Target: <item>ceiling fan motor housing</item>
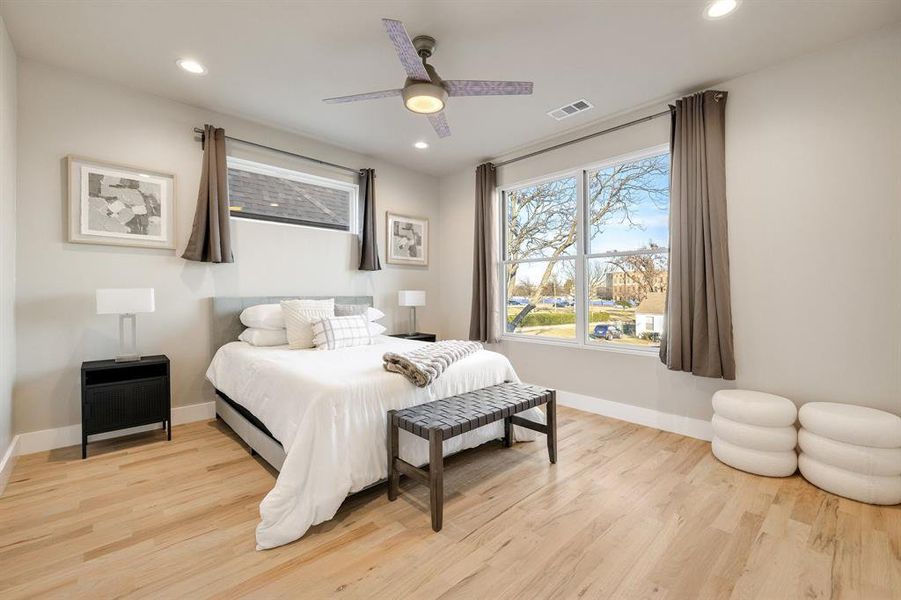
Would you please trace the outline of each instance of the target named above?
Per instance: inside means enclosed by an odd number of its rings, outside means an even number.
[[[412,39],[412,43],[419,56],[423,58],[430,58],[434,52],[437,45],[435,38],[427,35],[418,35]]]

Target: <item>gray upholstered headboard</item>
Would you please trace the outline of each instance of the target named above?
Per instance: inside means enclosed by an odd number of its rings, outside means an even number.
[[[247,307],[260,304],[275,303],[292,298],[315,299],[325,299],[334,298],[336,304],[352,304],[372,306],[373,302],[372,296],[283,296],[279,297],[211,297],[211,356],[224,344],[237,340],[239,335],[244,328],[240,321],[240,314]]]

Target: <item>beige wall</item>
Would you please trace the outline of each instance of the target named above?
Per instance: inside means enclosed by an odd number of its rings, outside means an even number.
[[[23,432],[80,423],[78,368],[83,360],[112,357],[116,352],[117,319],[94,314],[95,288],[144,286],[156,288],[157,312],[138,317],[140,351],[167,353],[172,360],[174,405],[187,405],[205,400],[204,372],[208,363],[208,298],[215,295],[370,294],[387,316],[384,322],[389,331],[406,328],[407,313],[396,307],[396,290],[407,288],[427,290],[430,306],[420,311],[421,327],[427,331],[438,327],[438,261],[439,229],[436,179],[303,137],[152,96],[27,61],[19,61],[19,153],[17,330],[18,372],[15,391],[15,430]],[[194,211],[202,152],[191,130],[207,121],[225,127],[228,134],[319,157],[332,162],[376,169],[379,240],[384,257],[384,214],[386,210],[431,218],[431,268],[385,267],[380,273],[363,273],[353,269],[358,255],[357,240],[351,234],[233,219],[235,263],[230,265],[196,264],[177,258],[186,243]],[[65,205],[63,157],[72,153],[176,174],[178,252],[65,243]],[[323,171],[304,164],[304,169],[321,175]],[[255,154],[235,148],[237,153],[249,158]]]
[[[498,344],[525,380],[584,395],[696,418],[709,418],[711,392],[732,385],[784,394],[800,403],[817,400],[863,404],[901,413],[901,312],[901,242],[901,31],[897,27],[716,86],[730,92],[727,114],[727,176],[737,381],[732,383],[669,372],[654,357],[508,341]],[[441,179],[442,255],[442,295],[453,300],[443,305],[443,335],[465,336],[469,320],[468,285],[465,292],[451,283],[470,279],[474,175],[471,169]],[[668,119],[663,118],[502,168],[498,182],[505,184],[583,165],[668,141]],[[641,114],[655,112],[663,107],[653,106]],[[639,115],[625,115],[612,125]]]
[[[16,55],[2,18],[0,18],[0,460],[6,451],[12,436],[12,392],[16,366],[14,309],[15,297],[16,233],[16,74]]]

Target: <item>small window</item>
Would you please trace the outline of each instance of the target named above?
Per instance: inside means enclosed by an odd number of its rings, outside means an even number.
[[[358,185],[237,158],[228,157],[228,177],[230,212],[232,217],[276,222],[351,232],[357,232]]]

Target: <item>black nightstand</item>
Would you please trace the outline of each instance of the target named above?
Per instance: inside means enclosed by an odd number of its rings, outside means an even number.
[[[168,357],[164,355],[142,357],[139,361],[119,362],[112,360],[86,361],[82,364],[81,373],[82,395],[82,459],[87,457],[87,436],[160,422],[167,430],[167,436],[171,441],[170,365]]]
[[[426,333],[416,332],[418,333],[394,334],[390,334],[390,337],[394,337],[403,339],[407,339],[417,341],[432,342],[436,342],[436,334],[430,333]]]

